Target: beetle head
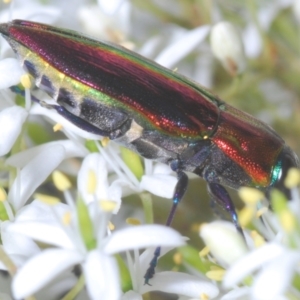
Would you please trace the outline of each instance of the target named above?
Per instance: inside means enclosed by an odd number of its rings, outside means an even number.
[[[300,165],[299,160],[296,154],[287,146],[285,146],[282,151],[278,157],[277,162],[273,170],[273,174],[272,175],[274,179],[272,184],[271,187],[279,190],[284,193],[286,197],[290,200],[291,198],[290,190],[285,186],[284,182],[286,178],[289,169],[292,168],[300,168]],[[269,190],[266,195],[269,196]]]

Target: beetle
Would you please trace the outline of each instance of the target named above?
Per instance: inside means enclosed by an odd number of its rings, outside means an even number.
[[[283,183],[289,167],[299,167],[299,161],[296,155],[273,129],[261,121],[227,104],[194,82],[177,73],[122,47],[110,43],[94,40],[76,32],[30,21],[15,20],[0,25],[0,33],[9,43],[20,59],[23,66],[33,77],[37,86],[51,96],[57,104],[48,106],[82,129],[92,133],[107,137],[147,158],[167,164],[177,173],[178,181],[174,191],[173,204],[166,225],[170,226],[177,206],[185,193],[188,183],[187,171],[197,174],[207,182],[208,192],[213,202],[219,205],[229,213],[238,231],[243,234],[231,199],[224,186],[235,189],[242,186],[255,187],[268,194],[271,188],[276,187],[287,193]],[[149,279],[153,277],[160,251],[158,246],[145,276],[145,283],[149,283]]]

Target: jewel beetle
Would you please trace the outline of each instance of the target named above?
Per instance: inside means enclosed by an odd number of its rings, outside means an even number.
[[[23,66],[33,77],[37,86],[49,94],[58,104],[49,106],[71,122],[86,131],[107,137],[147,158],[168,164],[177,175],[178,179],[173,198],[173,205],[166,224],[171,224],[176,208],[185,193],[188,182],[187,172],[195,173],[207,182],[208,192],[213,202],[219,205],[229,213],[238,231],[242,233],[234,206],[230,197],[224,186],[236,189],[242,186],[254,187],[263,191],[268,195],[270,188],[275,187],[288,194],[283,184],[287,171],[291,167],[299,167],[299,161],[296,155],[273,129],[261,121],[227,104],[194,82],[177,73],[122,47],[110,43],[94,40],[76,32],[29,21],[16,20],[0,25],[0,33],[9,43],[20,59]],[[158,246],[145,276],[145,284],[152,278],[161,250]]]

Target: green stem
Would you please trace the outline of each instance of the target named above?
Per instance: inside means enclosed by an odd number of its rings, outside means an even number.
[[[145,219],[146,224],[153,224],[154,219],[153,214],[153,206],[152,197],[150,193],[147,193],[145,192],[140,194],[140,197],[142,201],[144,211]]]
[[[60,300],[71,300],[75,299],[77,295],[81,292],[85,285],[85,279],[83,275],[83,273],[79,278],[77,282],[73,288]]]

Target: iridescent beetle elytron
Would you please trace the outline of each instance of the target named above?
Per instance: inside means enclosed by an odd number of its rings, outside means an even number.
[[[47,92],[58,104],[50,106],[74,124],[87,131],[109,138],[149,159],[153,159],[167,164],[177,173],[178,181],[174,192],[173,206],[166,224],[169,226],[177,206],[184,194],[188,183],[186,172],[192,172],[200,176],[207,182],[208,190],[212,200],[229,212],[237,229],[242,233],[233,204],[224,186],[236,189],[242,186],[256,187],[268,194],[270,187],[276,187],[286,192],[283,182],[288,169],[293,166],[299,167],[298,158],[277,134],[269,126],[253,117],[226,104],[192,81],[149,60],[121,47],[91,39],[76,32],[27,21],[17,20],[0,25],[0,31],[17,54],[26,70],[35,78],[36,85]],[[153,275],[160,251],[158,246],[145,277],[146,284]]]

